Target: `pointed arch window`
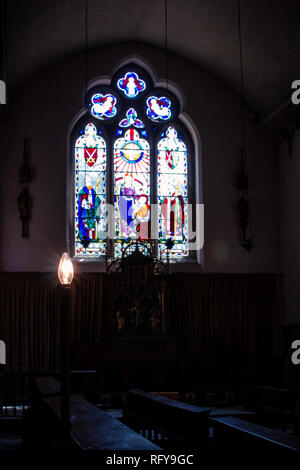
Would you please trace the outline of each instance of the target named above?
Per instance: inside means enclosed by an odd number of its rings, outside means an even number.
[[[193,255],[189,248],[188,230],[190,225],[188,205],[194,203],[194,148],[188,131],[180,119],[179,112],[180,108],[177,96],[166,89],[155,87],[149,74],[142,68],[132,64],[118,70],[112,78],[110,86],[100,84],[90,89],[86,96],[86,111],[78,121],[72,132],[72,152],[71,157],[73,172],[72,182],[71,241],[74,257],[84,260],[100,259],[104,256],[117,257],[121,256],[124,242],[137,238],[154,242],[158,256],[163,257],[167,256],[168,241],[172,241],[173,247],[168,249],[168,256],[174,261],[187,259]],[[106,217],[108,206],[113,207],[115,232],[113,239],[108,239],[107,234]]]

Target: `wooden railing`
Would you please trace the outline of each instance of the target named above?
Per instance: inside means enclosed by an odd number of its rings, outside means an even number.
[[[165,450],[202,449],[207,449],[209,438],[208,420],[210,409],[198,407],[164,397],[139,390],[132,390],[128,392],[128,401],[124,409],[123,416],[123,422],[148,439],[161,447]]]
[[[31,372],[2,372],[0,375],[0,417],[11,418],[21,417],[26,409],[30,406],[31,400],[31,395],[33,379],[38,375]],[[48,375],[40,373],[39,376]]]
[[[38,372],[29,372],[18,371],[14,372],[0,372],[0,418],[21,418],[23,415],[25,410],[31,405],[33,385],[37,378],[52,377],[59,379],[60,375],[60,371]],[[76,370],[71,372],[71,380],[75,391],[82,392],[86,384],[87,378],[91,378],[96,377],[96,371],[92,370],[77,371]]]
[[[38,376],[47,376],[49,373],[41,373],[37,374],[32,372],[0,372],[0,439],[7,434],[12,434],[21,435],[22,433],[23,421],[26,411],[30,409],[32,402],[32,393],[34,380]],[[59,374],[54,372],[54,374],[60,375]]]

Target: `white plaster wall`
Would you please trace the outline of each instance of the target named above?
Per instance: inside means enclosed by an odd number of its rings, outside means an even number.
[[[83,105],[84,71],[84,56],[76,56],[54,66],[33,79],[12,96],[7,120],[1,122],[0,199],[2,232],[0,244],[0,271],[56,271],[59,257],[66,247],[66,184],[67,139],[70,124]],[[280,268],[278,218],[277,170],[275,156],[270,143],[247,123],[248,150],[248,163],[254,244],[254,250],[249,254],[239,245],[239,235],[237,205],[239,194],[235,187],[235,179],[239,168],[241,116],[239,99],[226,85],[184,59],[170,54],[169,65],[169,79],[184,90],[184,109],[196,126],[201,137],[203,185],[203,200],[205,204],[204,270],[208,272],[278,272]],[[122,43],[90,52],[88,62],[89,81],[101,76],[110,76],[115,67],[127,56],[136,54],[151,64],[159,79],[165,78],[165,55],[163,51],[140,43]],[[34,200],[29,239],[22,239],[16,200],[22,186],[18,184],[18,171],[22,156],[22,140],[25,135],[31,139],[31,160],[35,168],[36,178],[29,186]],[[102,270],[104,266],[83,264],[78,270]]]

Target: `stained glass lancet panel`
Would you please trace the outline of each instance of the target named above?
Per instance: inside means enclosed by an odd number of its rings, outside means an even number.
[[[74,206],[74,210],[75,218],[74,222],[75,248],[75,257],[88,258],[98,257],[105,254],[106,250],[105,220],[106,208],[106,145],[105,141],[99,134],[96,128],[92,123],[88,123],[81,135],[76,141],[75,146],[75,178],[74,185],[75,189]]]
[[[166,241],[170,239],[174,240],[174,246],[169,252],[170,258],[181,258],[189,255],[188,232],[188,186],[187,147],[183,140],[179,137],[175,128],[169,127],[162,137],[158,144],[157,163],[157,193],[159,208],[159,218],[158,222],[159,230],[159,237],[158,244],[159,254],[163,257],[167,256]]]
[[[115,256],[118,257],[122,254],[122,241],[136,238],[140,238],[146,240],[150,238],[150,151],[149,142],[144,138],[142,138],[137,130],[131,128],[125,132],[124,137],[119,138],[115,141],[114,148],[114,189],[116,230],[115,249]]]

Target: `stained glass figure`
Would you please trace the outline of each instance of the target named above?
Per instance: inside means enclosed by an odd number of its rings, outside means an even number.
[[[147,105],[146,113],[149,118],[154,121],[161,120],[168,120],[171,116],[171,102],[168,98],[164,97],[159,98],[155,96],[152,96],[148,98],[146,103]]]
[[[159,219],[158,223],[159,227],[159,254],[164,257],[167,253],[166,242],[170,239],[174,240],[174,246],[169,251],[170,258],[188,256],[188,241],[187,237],[188,233],[188,185],[187,180],[188,176],[187,167],[187,153],[186,144],[178,137],[177,132],[173,127],[168,127],[166,134],[158,143],[157,178],[157,193],[159,208]]]
[[[139,77],[135,72],[129,72],[125,74],[124,78],[119,79],[117,83],[118,88],[129,98],[135,98],[138,94],[146,89],[146,85],[145,82],[141,79]]]
[[[106,245],[105,236],[106,184],[106,144],[103,138],[98,135],[96,127],[91,123],[85,126],[84,134],[77,139],[75,145],[75,205],[75,256],[84,258],[95,257],[105,254]]]
[[[117,110],[116,105],[116,101],[117,103],[116,97],[111,94],[102,95],[102,94],[97,93],[92,96],[91,100],[92,104],[91,109],[91,114],[98,119],[113,118],[116,114]]]
[[[143,122],[139,119],[137,118],[137,114],[134,108],[130,108],[126,113],[126,118],[120,121],[119,126],[122,127],[126,127],[133,126],[137,128],[143,128],[145,127]]]
[[[114,147],[114,183],[116,226],[115,257],[121,253],[121,240],[134,238],[149,239],[150,233],[150,153],[150,147],[148,141],[140,136],[137,131],[132,128],[126,131],[124,136],[116,140]]]

